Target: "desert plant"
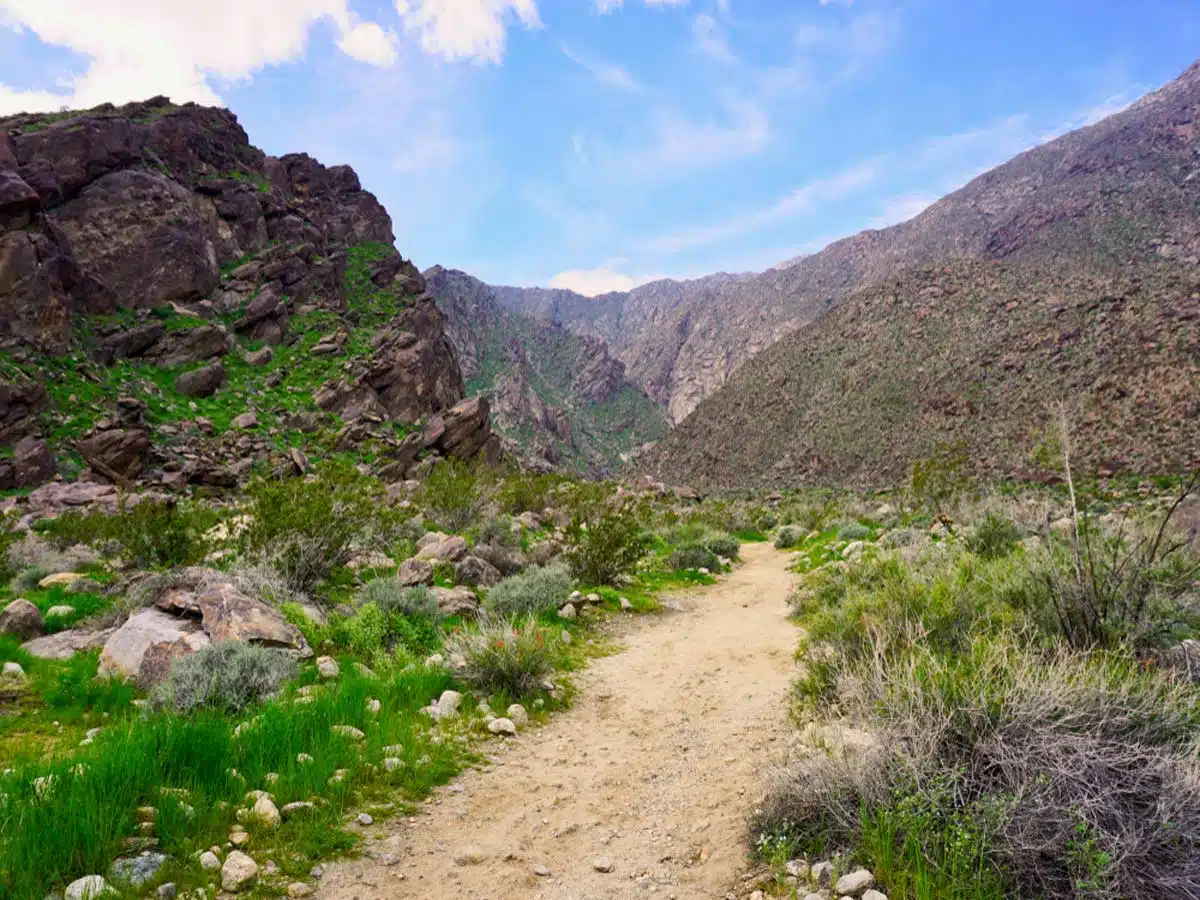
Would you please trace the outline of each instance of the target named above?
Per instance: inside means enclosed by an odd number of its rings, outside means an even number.
[[[719,557],[734,560],[738,558],[740,551],[740,541],[732,535],[724,532],[711,532],[705,536],[703,544],[711,551]]]
[[[462,531],[479,513],[483,500],[479,473],[469,464],[459,459],[449,458],[440,461],[433,467],[418,491],[417,501],[429,511],[439,524],[453,531]]]
[[[791,549],[802,543],[805,538],[805,534],[801,529],[791,526],[783,526],[777,531],[774,544],[777,549]]]
[[[914,505],[931,515],[937,515],[951,510],[966,486],[966,479],[963,473],[969,458],[964,444],[941,445],[928,457],[913,464],[910,482],[910,495]]]
[[[284,683],[295,676],[297,669],[295,661],[280,651],[233,641],[216,644],[175,660],[167,680],[161,685],[156,695],[159,702],[186,714],[206,707],[230,714],[236,713],[277,693]]]
[[[261,479],[249,485],[251,523],[241,538],[248,551],[269,561],[284,577],[290,589],[299,593],[307,593],[350,559],[356,542],[368,529],[382,506],[382,485],[348,468],[327,463],[310,479]]]
[[[573,585],[569,571],[563,564],[554,564],[544,567],[533,567],[523,572],[504,579],[488,590],[485,602],[488,609],[500,617],[511,617],[529,614],[533,615],[558,608],[567,600]]]
[[[593,585],[615,584],[619,577],[629,572],[647,552],[648,540],[635,520],[630,517],[618,514],[605,516],[589,524],[579,519],[575,520],[568,532],[569,547],[566,556],[573,575],[582,583]]]
[[[968,548],[973,552],[987,559],[992,559],[1006,556],[1014,550],[1022,537],[1021,531],[1014,523],[993,511],[989,511],[980,524],[975,527],[966,541]]]
[[[507,512],[514,515],[526,512],[540,513],[548,505],[552,489],[562,482],[561,476],[550,474],[540,475],[516,475],[505,478],[495,493],[496,502]]]
[[[675,549],[670,555],[669,562],[672,569],[679,570],[691,570],[706,569],[713,572],[719,568],[719,561],[717,556],[711,549],[701,544],[690,544]]]
[[[61,547],[83,544],[127,557],[128,561],[141,568],[165,568],[198,564],[210,549],[204,534],[218,522],[219,514],[215,511],[196,504],[189,504],[170,499],[163,501],[144,499],[134,503],[123,499],[116,514],[110,515],[101,511],[71,512],[39,524],[39,530]]]
[[[838,538],[845,541],[866,540],[870,535],[870,529],[866,526],[857,522],[850,522],[839,527],[838,532]]]
[[[449,642],[450,652],[462,655],[466,662],[462,677],[475,688],[487,694],[505,693],[516,698],[541,690],[542,682],[555,670],[559,655],[553,638],[530,617],[516,620],[501,619],[483,623],[478,631],[461,633]]]
[[[420,617],[436,621],[443,617],[433,594],[426,586],[403,587],[396,577],[382,577],[371,580],[358,591],[360,603],[377,606],[386,615],[396,614],[411,617]]]

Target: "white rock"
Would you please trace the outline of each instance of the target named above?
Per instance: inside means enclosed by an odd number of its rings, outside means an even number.
[[[814,892],[809,892],[804,896],[803,900],[828,900],[828,897],[826,895]]]
[[[498,735],[507,735],[512,736],[517,734],[517,728],[511,719],[503,718],[497,718],[490,721],[487,726],[490,733]]]
[[[863,894],[861,900],[888,900],[887,896],[881,892],[873,889],[868,889]]]
[[[706,567],[702,567],[698,569],[699,574],[706,576],[711,575],[711,571]]]
[[[840,877],[837,881],[836,890],[839,895],[850,895],[857,896],[874,885],[874,875],[867,869],[858,869]]]
[[[361,730],[353,726],[347,725],[335,725],[330,728],[335,733],[345,736],[357,741],[365,739],[365,734]]]
[[[297,764],[310,764],[315,761],[311,755],[302,752],[297,755],[296,760]]]
[[[809,874],[809,867],[806,861],[798,859],[786,861],[785,870],[787,875],[800,879],[806,879]]]
[[[602,602],[601,596],[597,593],[589,593],[586,598],[587,602],[594,605]]]
[[[514,703],[507,708],[506,712],[507,718],[511,720],[518,729],[525,727],[529,722],[529,715],[525,708],[520,704]]]
[[[26,677],[26,673],[20,664],[13,661],[3,663],[2,674],[4,678],[16,681],[23,681]]]
[[[46,618],[57,617],[69,617],[75,613],[75,607],[63,604],[50,607],[46,613]]]
[[[376,715],[380,713],[382,706],[381,701],[374,698],[372,698],[367,700],[367,708],[369,713]]]
[[[233,892],[239,892],[253,885],[258,878],[259,868],[256,862],[250,856],[236,850],[231,852],[224,862],[221,872],[221,885],[223,890]]]
[[[634,606],[627,598],[622,596],[619,600],[621,611],[630,612],[634,610]]]
[[[199,862],[202,868],[207,871],[214,871],[221,868],[221,862],[217,855],[211,851],[204,851],[199,858]]]
[[[851,559],[858,557],[862,554],[866,546],[864,542],[860,540],[856,540],[847,545],[843,553],[844,558]]]
[[[336,660],[328,656],[323,656],[318,658],[316,662],[318,673],[322,678],[331,679],[339,677],[340,673],[340,667]]]
[[[614,866],[610,858],[604,856],[596,858],[593,862],[593,867],[597,872],[604,873],[610,873],[614,870]]]
[[[287,820],[298,814],[311,811],[315,808],[315,804],[310,801],[295,801],[284,805],[280,811],[283,819]]]
[[[251,811],[251,817],[264,827],[271,829],[277,828],[282,820],[281,813],[270,797],[264,795],[257,799]]]
[[[360,814],[355,818],[359,825],[366,826],[372,825],[374,821],[372,816],[366,812]]]
[[[541,877],[549,877],[551,874],[549,867],[542,865],[535,865],[532,870],[534,875]]]
[[[91,900],[107,893],[111,890],[105,879],[99,875],[90,875],[76,880],[67,886],[64,892],[64,900]]]
[[[832,862],[826,861],[813,864],[810,871],[810,878],[820,886],[826,886],[832,881],[833,867]]]
[[[301,882],[295,882],[288,885],[287,890],[287,896],[293,900],[301,900],[301,898],[307,898],[313,894],[313,888],[308,884]]]
[[[567,603],[559,610],[558,614],[562,619],[573,620],[577,618],[577,611],[574,605]]]
[[[572,643],[573,639],[571,633],[568,631],[564,630],[561,635],[561,639],[564,644],[569,645]]]

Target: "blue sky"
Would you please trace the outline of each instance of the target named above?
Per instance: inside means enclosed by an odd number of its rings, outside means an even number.
[[[655,277],[763,269],[861,229],[900,222],[974,175],[1049,137],[1118,109],[1187,68],[1200,46],[1200,4],[1189,0],[472,0],[0,0],[0,113],[130,100],[157,94],[231,106],[256,144],[275,154],[303,150],[328,163],[350,163],[396,221],[397,247],[423,268],[440,262],[496,283],[559,285],[589,292],[625,288]]]

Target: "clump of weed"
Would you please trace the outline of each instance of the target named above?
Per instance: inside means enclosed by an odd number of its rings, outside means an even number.
[[[706,546],[699,544],[690,544],[676,549],[670,554],[669,563],[673,570],[693,570],[706,569],[710,571],[716,571],[719,567],[719,560],[716,554]]]
[[[421,617],[436,621],[443,617],[434,595],[427,587],[421,585],[408,587],[401,585],[396,577],[382,577],[371,580],[359,590],[359,599],[361,604],[373,604],[386,614],[394,613],[411,617]]]
[[[433,467],[418,491],[417,500],[426,509],[440,525],[453,531],[461,531],[477,517],[482,506],[483,498],[480,475],[469,463],[453,458],[440,461]]]
[[[172,499],[161,501],[144,499],[135,503],[123,502],[116,514],[110,515],[100,511],[67,513],[39,524],[39,530],[61,547],[83,544],[124,558],[139,568],[165,568],[194,565],[203,559],[209,548],[205,533],[217,523],[220,514],[201,505],[178,502]]]
[[[630,572],[648,551],[648,540],[636,520],[629,516],[617,514],[605,516],[589,524],[581,519],[576,519],[568,532],[569,546],[566,555],[572,574],[582,583],[593,585],[615,585],[620,577]]]
[[[776,534],[774,545],[777,549],[793,549],[804,541],[805,537],[805,533],[799,528],[792,526],[784,526],[779,528]]]
[[[973,552],[986,559],[993,559],[1005,556],[1014,550],[1022,537],[1022,532],[1014,523],[993,511],[989,511],[981,522],[971,532],[966,541],[968,548]]]
[[[870,535],[870,528],[858,522],[852,522],[841,526],[838,530],[838,538],[845,541],[866,540]]]
[[[564,565],[557,564],[544,567],[533,567],[523,572],[504,579],[488,590],[486,597],[486,607],[500,617],[511,617],[529,614],[533,615],[558,608],[567,600],[573,585],[570,573]]]
[[[451,651],[462,655],[466,662],[462,677],[475,688],[487,694],[504,693],[516,697],[526,696],[540,690],[543,682],[556,668],[560,655],[552,636],[531,618],[516,620],[495,620],[482,624],[478,631],[462,633],[452,639],[449,646]]]
[[[278,693],[284,683],[296,676],[297,668],[295,660],[280,651],[234,641],[214,645],[175,660],[168,677],[156,692],[157,701],[184,713],[191,713],[201,709],[211,709],[228,714],[235,714]]]

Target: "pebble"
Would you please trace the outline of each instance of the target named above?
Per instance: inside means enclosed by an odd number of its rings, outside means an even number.
[[[223,890],[237,893],[253,885],[258,878],[259,868],[256,862],[246,854],[235,850],[229,854],[221,869],[221,885]]]
[[[156,891],[156,896],[157,900],[175,900],[178,893],[177,887],[172,881],[159,886]]]
[[[492,720],[488,724],[488,731],[493,734],[515,736],[517,733],[517,727],[511,719],[503,718],[497,718]]]
[[[812,865],[810,873],[810,878],[820,886],[825,886],[829,884],[832,878],[833,870],[833,863],[828,861],[823,861]]]
[[[529,722],[529,716],[524,706],[515,702],[507,708],[506,712],[507,718],[511,720],[518,729],[526,726]]]
[[[859,869],[837,878],[836,890],[839,895],[859,895],[874,885],[874,876],[869,870]]]
[[[881,892],[873,889],[867,889],[862,895],[861,900],[888,900],[887,896]]]
[[[340,667],[336,660],[328,656],[323,656],[318,658],[316,662],[318,673],[322,678],[331,679],[337,678],[340,673]]]
[[[363,826],[371,826],[374,822],[373,817],[369,814],[364,812],[359,814],[356,818],[356,821]]]
[[[221,868],[221,862],[217,855],[210,850],[202,853],[199,858],[199,862],[202,868],[207,871],[214,871]]]
[[[467,848],[456,855],[453,859],[454,863],[459,866],[479,865],[486,861],[486,854],[481,850],[477,848]]]
[[[64,892],[64,900],[91,900],[104,894],[111,890],[105,879],[99,875],[90,875],[76,880],[67,886]]]
[[[614,866],[610,858],[603,856],[593,860],[593,868],[600,873],[610,873],[614,870]]]
[[[558,614],[562,619],[573,620],[577,618],[577,610],[573,604],[567,603],[560,609]]]
[[[549,877],[551,874],[551,870],[547,867],[543,865],[535,865],[532,870],[535,875],[541,877]]]
[[[296,882],[288,885],[287,890],[287,896],[293,900],[299,900],[313,895],[313,888],[305,882]]]

